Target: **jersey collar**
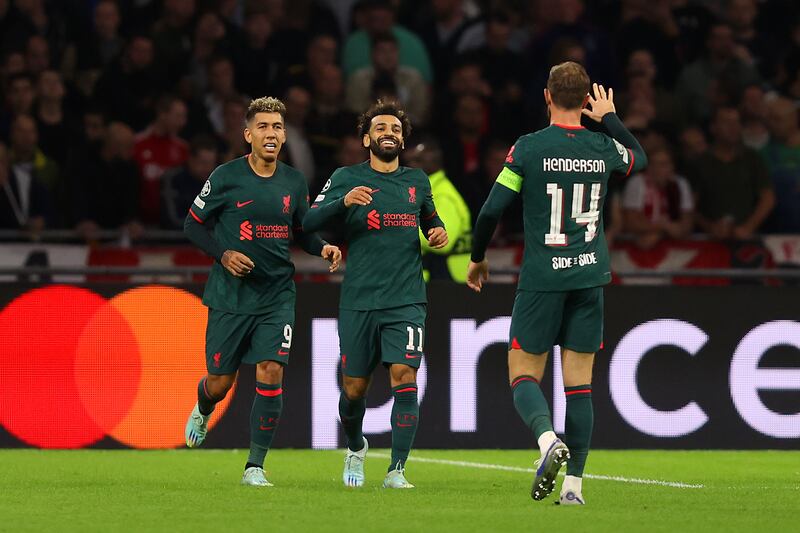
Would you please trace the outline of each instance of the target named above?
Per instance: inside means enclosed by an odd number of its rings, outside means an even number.
[[[563,129],[572,130],[581,130],[586,129],[582,126],[575,126],[565,125],[557,123],[553,123],[552,126],[558,127]]]

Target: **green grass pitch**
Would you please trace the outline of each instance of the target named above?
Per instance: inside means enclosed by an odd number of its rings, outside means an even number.
[[[342,451],[272,450],[267,459],[267,474],[276,487],[261,489],[238,486],[246,451],[197,450],[163,451],[71,451],[1,450],[0,455],[0,531],[248,531],[257,532],[344,531],[348,532],[421,531],[681,531],[798,531],[800,515],[800,452],[672,451],[593,451],[586,472],[601,477],[584,480],[585,507],[554,506],[555,494],[540,503],[529,499],[531,474],[521,470],[532,466],[533,453],[516,450],[415,450],[407,466],[407,476],[418,488],[405,491],[389,491],[379,488],[389,462],[386,450],[370,450],[366,465],[367,484],[361,489],[345,489],[341,483]],[[646,485],[642,480],[662,480],[691,486]]]

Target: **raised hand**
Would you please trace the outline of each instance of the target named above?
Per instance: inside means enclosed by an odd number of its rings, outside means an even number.
[[[354,205],[360,205],[364,206],[369,204],[372,202],[372,198],[371,194],[372,190],[370,187],[362,186],[357,186],[347,193],[344,198],[344,204],[346,208],[348,208]]]
[[[586,108],[582,109],[582,114],[597,122],[601,122],[603,117],[607,114],[616,112],[613,100],[613,89],[609,87],[608,94],[603,86],[594,82],[593,87],[594,96],[589,95],[588,103],[592,109]]]

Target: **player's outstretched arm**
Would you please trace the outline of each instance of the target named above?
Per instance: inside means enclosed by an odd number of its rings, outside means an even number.
[[[478,216],[473,232],[473,239],[471,257],[471,262],[468,269],[467,278],[467,285],[479,293],[483,282],[488,278],[488,262],[485,258],[485,253],[504,210],[512,203],[519,193],[498,181],[494,185]]]
[[[643,149],[637,140],[624,125],[616,113],[613,98],[613,89],[609,88],[607,92],[603,86],[595,83],[593,87],[593,95],[589,95],[589,103],[591,109],[587,108],[583,109],[582,113],[592,119],[603,124],[612,137],[631,151],[633,159],[629,174],[642,169],[647,166],[647,158]]]

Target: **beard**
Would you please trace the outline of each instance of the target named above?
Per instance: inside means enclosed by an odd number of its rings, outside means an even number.
[[[398,157],[401,150],[401,145],[397,144],[392,148],[387,148],[385,149],[380,146],[379,142],[374,139],[370,139],[370,152],[376,156],[377,158],[386,163],[393,161]]]

